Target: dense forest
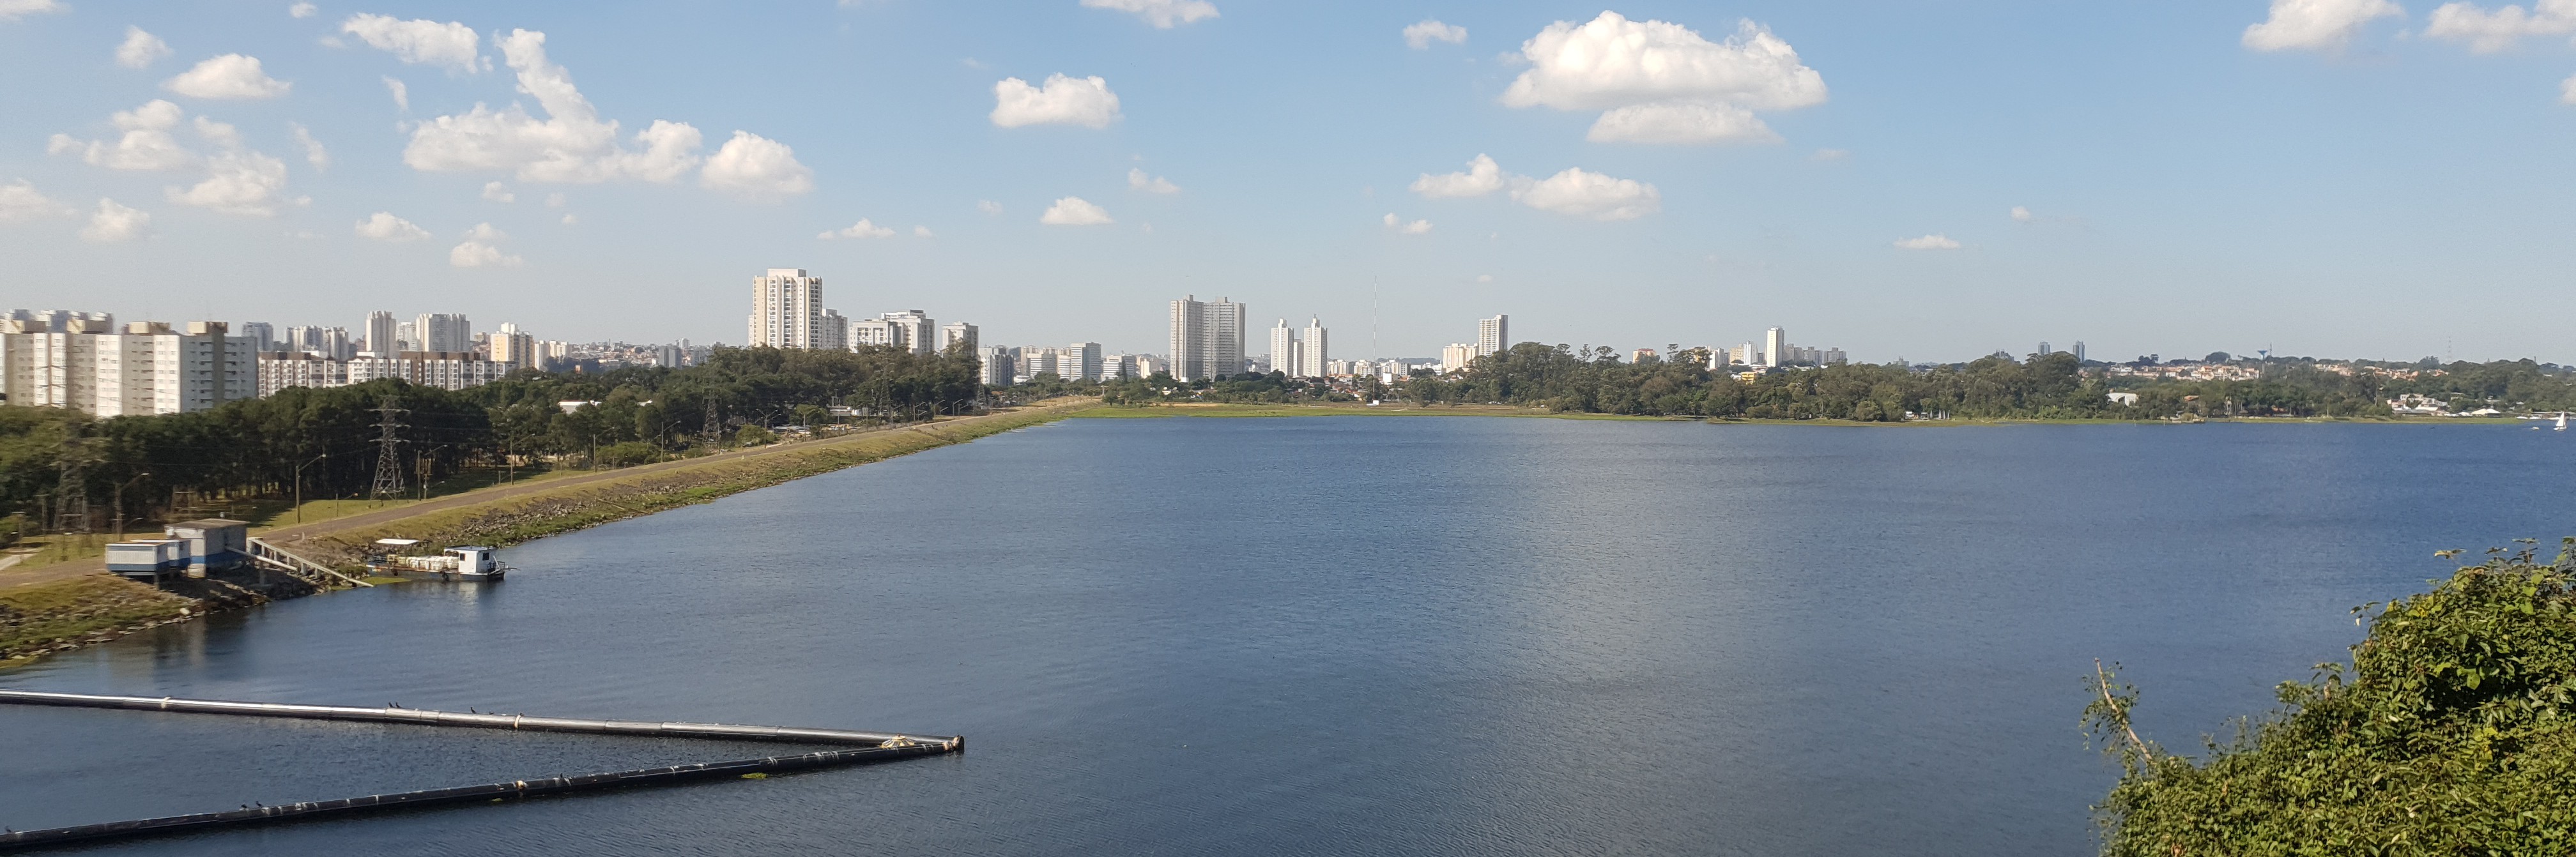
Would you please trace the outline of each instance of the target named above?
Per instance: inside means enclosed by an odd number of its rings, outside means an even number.
[[[200,413],[98,419],[53,408],[0,407],[0,511],[42,525],[63,496],[84,498],[99,522],[170,506],[180,492],[242,496],[363,497],[372,487],[386,407],[399,423],[397,457],[408,487],[446,477],[465,467],[500,468],[544,462],[631,463],[727,445],[782,423],[821,424],[834,404],[890,420],[922,419],[969,410],[983,392],[970,354],[924,356],[873,346],[854,352],[719,348],[705,364],[683,368],[629,368],[593,375],[523,371],[488,385],[454,392],[388,380],[337,388],[290,388],[267,398],[231,402]]]

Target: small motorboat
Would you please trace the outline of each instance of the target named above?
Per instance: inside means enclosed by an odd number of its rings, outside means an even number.
[[[512,569],[497,558],[498,548],[479,546],[462,546],[447,548],[436,554],[417,553],[422,540],[389,538],[376,540],[375,544],[384,550],[367,557],[367,567],[374,572],[398,576],[415,576],[474,582],[499,582]]]

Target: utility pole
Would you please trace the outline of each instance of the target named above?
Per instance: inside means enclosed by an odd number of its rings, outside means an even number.
[[[400,420],[409,410],[396,407],[396,400],[390,395],[382,399],[376,410],[381,420],[374,425],[380,429],[379,438],[375,441],[379,446],[379,454],[373,482],[370,491],[371,497],[380,500],[388,496],[399,498],[403,490],[402,471],[396,449],[404,442],[397,433],[407,426]]]

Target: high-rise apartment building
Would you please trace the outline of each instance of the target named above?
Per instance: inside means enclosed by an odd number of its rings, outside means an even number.
[[[1761,365],[1772,366],[1781,366],[1788,362],[1787,349],[1788,345],[1783,328],[1774,326],[1767,329],[1763,345],[1764,361]]]
[[[1054,374],[1061,379],[1060,352],[1053,348],[1021,347],[1018,356],[1020,376],[1034,378],[1041,374]]]
[[[1011,349],[1002,346],[980,349],[982,383],[988,386],[1006,386],[1014,383],[1016,360]]]
[[[943,354],[961,346],[970,354],[974,353],[980,346],[978,326],[962,322],[954,322],[941,327],[938,351]]]
[[[346,360],[354,356],[357,350],[356,343],[351,341],[345,328],[336,327],[298,326],[287,329],[281,350],[313,353],[329,359]]]
[[[1310,317],[1310,324],[1301,331],[1299,353],[1300,377],[1318,377],[1323,375],[1328,355],[1327,331],[1316,317]]]
[[[2055,353],[2050,343],[2046,341],[2039,341],[2036,353],[2039,356],[2046,356]]]
[[[514,368],[543,368],[544,362],[537,351],[537,342],[533,336],[522,331],[513,323],[503,323],[489,339],[489,359],[494,362],[504,364]]]
[[[1445,374],[1465,371],[1476,357],[1474,345],[1466,343],[1453,343],[1444,347],[1441,360],[1441,371]]]
[[[1280,318],[1275,326],[1269,330],[1270,360],[1272,370],[1293,378],[1306,377],[1299,359],[1302,343],[1297,330],[1289,326],[1284,318]]]
[[[1509,348],[1511,344],[1508,333],[1508,315],[1499,314],[1493,317],[1479,320],[1476,357],[1488,356]]]
[[[1060,354],[1058,370],[1060,377],[1068,381],[1096,382],[1102,378],[1103,368],[1103,353],[1101,345],[1096,342],[1077,342],[1070,345]]]
[[[369,313],[363,328],[363,350],[378,354],[393,354],[403,349],[400,324],[391,312],[380,310]]]
[[[816,330],[816,341],[815,348],[823,350],[851,350],[850,333],[850,321],[835,310],[825,309]]]
[[[2085,361],[2085,344],[2080,340],[2072,343],[2071,350],[2071,354],[2079,364]]]
[[[815,348],[819,346],[824,316],[821,279],[809,276],[804,269],[774,268],[753,280],[753,310],[748,319],[748,345],[780,348]]]
[[[1247,307],[1222,297],[1217,302],[1200,302],[1190,295],[1170,303],[1170,349],[1171,371],[1175,379],[1188,381],[1242,373],[1244,365]]]
[[[880,318],[893,324],[898,329],[899,341],[894,343],[920,355],[935,354],[937,323],[919,308],[881,314]]]
[[[241,322],[235,328],[233,334],[249,341],[254,351],[262,352],[276,350],[277,345],[274,325],[267,322]]]
[[[117,333],[104,314],[31,314],[0,321],[0,391],[11,405],[62,407],[101,417],[177,413],[203,410],[257,394],[255,352],[251,338],[231,336],[225,322],[189,322],[181,330],[161,322],[136,322]]]
[[[846,347],[854,350],[862,346],[902,346],[902,331],[895,323],[884,319],[860,319],[847,324]]]
[[[414,322],[414,330],[418,340],[413,350],[436,352],[469,352],[473,350],[473,335],[467,318],[464,314],[426,313],[417,316]]]

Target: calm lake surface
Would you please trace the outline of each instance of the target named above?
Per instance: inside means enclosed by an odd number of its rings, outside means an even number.
[[[94,852],[170,854],[1364,853],[2077,854],[2094,848],[2087,808],[2113,777],[2077,728],[2093,657],[2122,662],[2144,691],[2141,730],[2185,750],[2359,638],[2347,608],[2415,590],[2449,569],[2429,553],[2576,532],[2576,437],[2503,426],[2208,425],[1835,428],[1511,419],[1352,418],[1069,420],[513,548],[521,573],[494,588],[428,583],[331,594],[173,627],[0,673],[0,685],[28,689],[897,730],[970,736],[966,755],[789,776],[383,816],[113,845]],[[702,744],[124,712],[0,708],[0,823],[20,829],[762,754]]]

